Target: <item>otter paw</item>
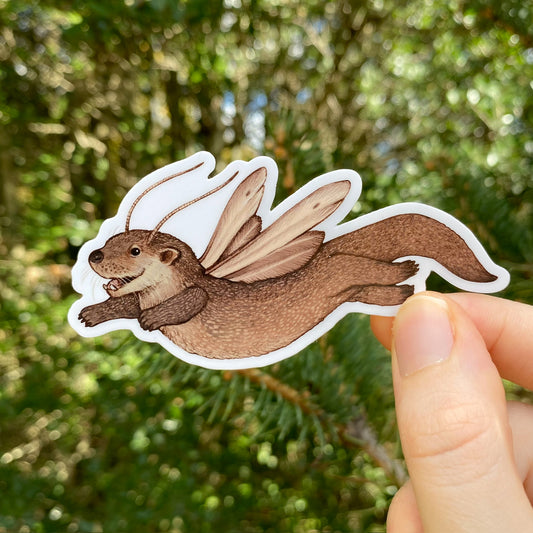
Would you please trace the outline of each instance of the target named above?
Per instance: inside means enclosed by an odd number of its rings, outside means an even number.
[[[93,327],[107,320],[102,314],[102,309],[100,305],[96,304],[91,306],[86,307],[79,313],[78,318],[86,327]]]
[[[413,260],[407,260],[399,264],[401,267],[402,275],[406,277],[403,279],[407,279],[412,276],[413,276],[417,273],[419,269],[419,265]]]
[[[401,285],[396,287],[399,289],[400,299],[399,303],[401,303],[414,294],[414,287],[411,285]]]
[[[154,331],[159,329],[160,325],[159,321],[155,313],[151,309],[147,309],[142,311],[138,320],[141,327],[145,330],[150,331]]]

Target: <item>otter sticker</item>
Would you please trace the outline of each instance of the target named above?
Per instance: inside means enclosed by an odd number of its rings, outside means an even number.
[[[349,312],[392,316],[407,297],[425,289],[425,281],[432,270],[460,289],[478,292],[496,292],[507,286],[509,274],[493,263],[471,231],[449,214],[421,203],[396,204],[341,224],[361,193],[361,179],[354,170],[337,170],[315,178],[273,209],[278,172],[275,162],[267,157],[258,157],[249,162],[235,161],[214,177],[215,159],[210,153],[202,152],[160,169],[143,178],[126,194],[115,217],[104,221],[97,236],[82,247],[72,273],[74,289],[83,296],[70,309],[69,322],[82,336],[94,336],[120,329],[130,329],[139,339],[158,343],[183,361],[209,368],[232,369],[264,366],[291,356],[321,336]]]

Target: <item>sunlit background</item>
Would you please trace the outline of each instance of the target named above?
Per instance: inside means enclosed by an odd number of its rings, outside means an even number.
[[[90,340],[79,338],[66,323],[66,312],[76,297],[70,285],[70,271],[81,243],[95,236],[102,219],[114,215],[122,197],[137,180],[158,167],[204,149],[214,153],[220,170],[232,160],[270,154],[280,166],[278,201],[323,172],[340,168],[356,169],[363,178],[363,193],[351,216],[402,201],[421,201],[448,211],[472,228],[496,262],[509,269],[513,278],[504,296],[533,304],[533,7],[524,1],[392,0],[342,1],[190,0],[44,1],[0,0],[0,497],[0,532],[152,532],[305,533],[384,532],[387,505],[406,476],[396,432],[388,355],[371,336],[367,317],[348,316],[331,332],[296,357],[263,370],[221,373],[187,366],[156,346],[141,343],[125,331]],[[531,402],[532,396],[508,383],[508,394]],[[437,290],[453,290],[435,277],[430,285]]]

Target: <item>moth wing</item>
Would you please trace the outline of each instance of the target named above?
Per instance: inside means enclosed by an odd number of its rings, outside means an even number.
[[[244,246],[253,239],[260,233],[262,226],[262,220],[258,215],[254,215],[247,220],[236,234],[224,251],[220,257],[219,261],[226,259],[228,257]]]
[[[279,257],[275,252],[282,249],[289,250],[292,247],[284,248],[327,218],[340,206],[350,189],[350,181],[344,180],[324,185],[310,194],[290,209],[263,231],[245,245],[232,254],[207,269],[207,273],[217,277],[222,277],[237,281],[244,271],[249,279],[257,277],[252,274],[255,264],[263,274],[269,270],[266,266],[269,261],[275,263]],[[283,268],[271,268],[273,272],[287,273],[303,266],[301,259],[307,255],[312,256],[320,245],[323,239],[323,232],[310,232],[322,235],[319,243],[316,235],[296,242],[298,251],[292,262],[289,257],[284,257]],[[261,276],[257,279],[267,279]],[[307,251],[303,252],[304,247]]]
[[[261,167],[253,172],[240,183],[228,202],[219,220],[212,237],[204,253],[200,259],[200,263],[207,269],[216,264],[222,257],[228,255],[227,251],[228,247],[234,251],[248,242],[259,232],[261,228],[257,229],[257,220],[253,219],[263,197],[267,171],[265,167]],[[249,223],[250,218],[254,221]]]
[[[305,265],[314,255],[323,241],[324,237],[324,233],[320,231],[308,231],[262,258],[232,274],[230,278],[233,281],[243,281],[249,283],[270,278],[278,277],[295,270]]]

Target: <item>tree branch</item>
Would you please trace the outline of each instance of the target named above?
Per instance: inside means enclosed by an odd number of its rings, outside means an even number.
[[[334,423],[328,413],[308,399],[305,394],[283,383],[271,375],[256,369],[244,369],[235,371],[228,371],[228,374],[238,373],[253,383],[258,384],[277,394],[287,401],[299,407],[303,413],[316,417],[324,428],[334,427],[339,438],[343,445],[352,448],[359,448],[369,456],[378,466],[382,468],[391,481],[399,487],[407,480],[406,471],[401,461],[390,456],[384,446],[380,444],[374,430],[368,425],[365,414],[360,413],[346,424]]]

